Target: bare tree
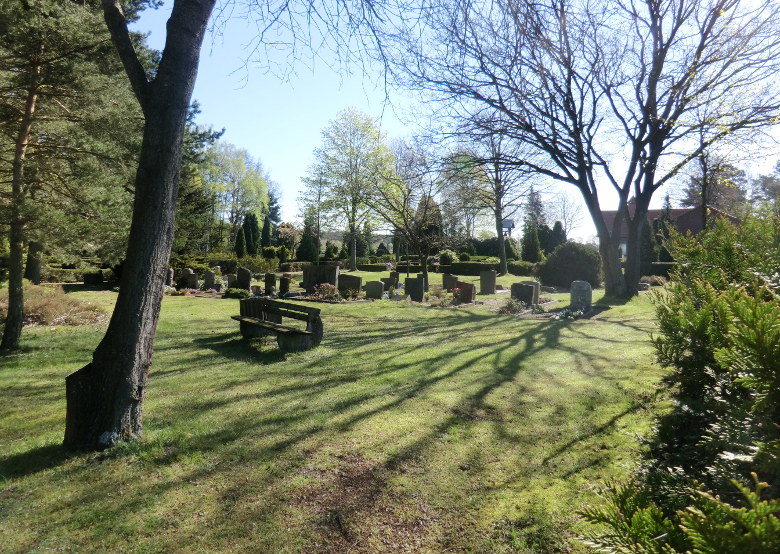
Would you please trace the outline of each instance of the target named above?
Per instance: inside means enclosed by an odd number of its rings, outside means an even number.
[[[582,206],[578,200],[567,192],[563,192],[556,195],[552,201],[551,212],[551,220],[561,221],[565,237],[568,238],[572,230],[581,224],[583,219]]]
[[[630,296],[636,293],[640,271],[639,248],[641,229],[653,194],[703,150],[729,137],[772,124],[780,114],[779,88],[775,85],[780,71],[780,6],[771,0],[747,3],[736,0],[628,0],[605,5],[575,0],[514,1],[500,0],[476,3],[465,0],[435,0],[412,22],[399,21],[386,38],[395,45],[396,75],[407,84],[432,93],[446,114],[456,120],[496,121],[506,133],[529,146],[538,155],[526,161],[532,170],[578,188],[596,227],[608,295]],[[612,222],[603,216],[598,184],[610,185],[618,195],[618,216]],[[628,227],[627,262],[624,276],[618,257],[619,234],[623,223]],[[708,119],[695,117],[706,104]],[[705,130],[703,144],[696,141],[701,130]],[[635,199],[633,211],[628,208],[631,196]]]
[[[394,164],[394,171],[379,175],[375,186],[367,198],[370,206],[395,232],[404,242],[408,249],[417,255],[426,282],[428,282],[428,259],[434,250],[442,246],[443,234],[441,213],[436,200],[445,185],[445,181],[439,178],[440,171],[433,162],[432,158],[419,143],[412,144],[405,141],[397,141],[392,145]]]

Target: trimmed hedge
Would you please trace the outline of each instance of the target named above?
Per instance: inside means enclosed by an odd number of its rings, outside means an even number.
[[[485,271],[494,270],[498,271],[500,264],[494,263],[470,262],[454,262],[451,264],[449,273],[460,275],[479,276],[481,271]]]
[[[508,272],[513,275],[518,276],[532,276],[534,273],[537,265],[531,262],[521,261],[513,261],[507,263]]]

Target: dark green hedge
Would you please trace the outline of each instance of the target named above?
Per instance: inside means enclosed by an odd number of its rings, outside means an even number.
[[[535,268],[535,264],[531,262],[519,261],[514,261],[512,262],[508,262],[507,267],[510,274],[518,276],[533,276]]]
[[[499,264],[495,263],[490,263],[474,262],[468,261],[470,262],[454,262],[451,264],[449,273],[457,275],[461,275],[478,276],[481,271],[488,271],[492,269],[499,271]]]

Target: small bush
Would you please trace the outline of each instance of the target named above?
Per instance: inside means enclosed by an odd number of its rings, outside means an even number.
[[[442,250],[439,254],[439,261],[441,265],[449,265],[456,261],[457,261],[457,255],[454,251],[450,250]]]
[[[25,281],[24,286],[24,303],[25,325],[68,325],[73,326],[99,323],[107,318],[108,314],[92,303],[85,302],[65,294],[61,287],[38,286]],[[6,320],[8,307],[8,289],[3,289],[0,293],[0,320]]]
[[[524,311],[528,308],[525,303],[519,300],[509,297],[504,306],[500,307],[498,311],[499,314],[516,314]]]
[[[323,283],[314,287],[314,292],[313,297],[318,300],[337,301],[341,299],[339,292],[336,286],[328,283]]]
[[[640,278],[640,282],[649,284],[652,286],[662,286],[666,284],[668,280],[664,277],[659,275],[647,275]]]
[[[467,262],[471,260],[471,255],[467,252],[461,252],[458,256],[459,261],[463,262]]]
[[[249,298],[251,295],[250,291],[245,289],[235,288],[228,288],[222,295],[223,298],[242,299]]]
[[[601,280],[601,260],[598,251],[592,247],[574,242],[568,242],[557,246],[547,259],[537,266],[537,272],[543,284],[555,286],[569,287],[572,281],[581,280],[589,282],[593,288],[600,286]]]

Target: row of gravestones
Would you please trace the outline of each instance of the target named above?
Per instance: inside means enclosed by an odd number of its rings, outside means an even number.
[[[592,308],[592,286],[586,281],[578,281],[571,282],[570,293],[570,306],[575,309],[580,309],[587,312]],[[540,283],[536,281],[527,281],[519,283],[515,283],[511,285],[511,297],[523,302],[527,305],[535,305],[539,303],[539,299]]]

